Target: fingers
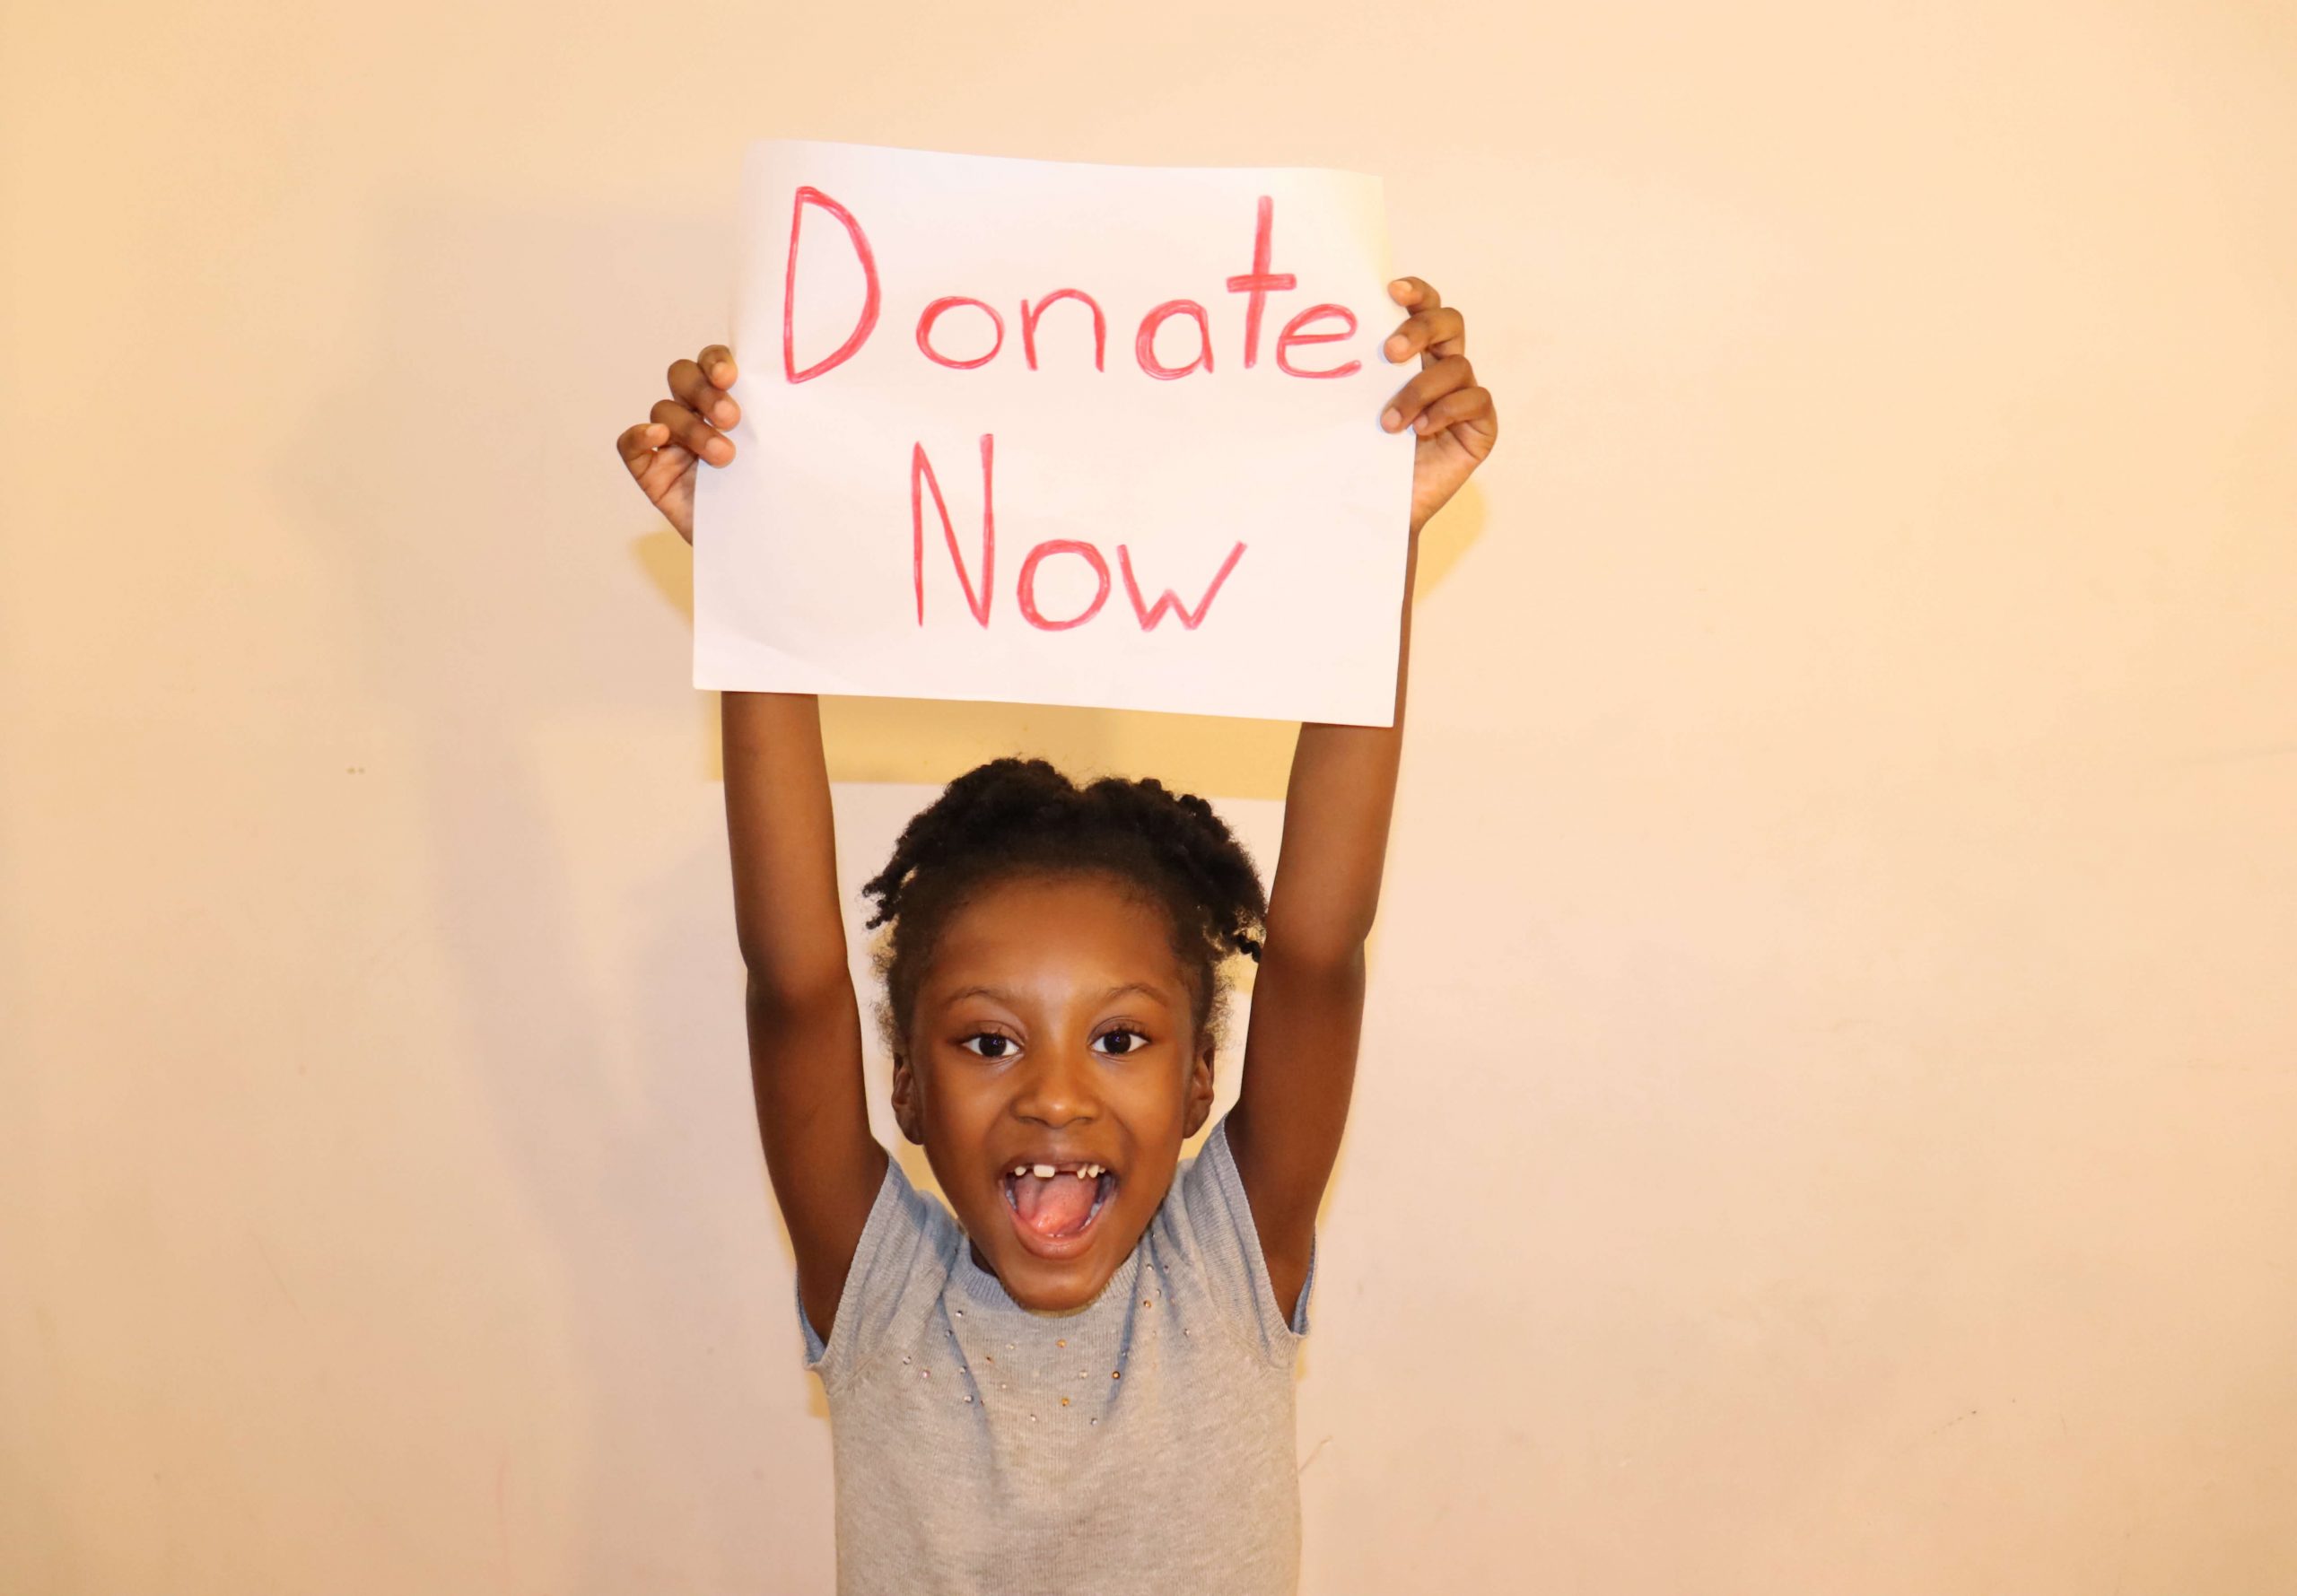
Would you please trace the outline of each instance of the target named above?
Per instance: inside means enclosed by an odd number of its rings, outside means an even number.
[[[1407,276],[1394,280],[1389,286],[1391,294],[1398,303],[1416,311],[1432,310],[1440,308],[1442,302],[1438,294],[1430,285],[1417,277]]]
[[[668,440],[711,464],[723,465],[734,458],[734,447],[730,440],[686,406],[673,399],[658,400],[650,412],[651,422],[666,429]]]
[[[729,348],[721,343],[705,346],[694,361],[678,360],[668,368],[668,378],[673,401],[658,402],[651,414],[680,446],[696,457],[721,466],[734,458],[734,446],[721,432],[739,422],[739,406],[727,393],[738,375]]]
[[[1457,309],[1439,308],[1418,312],[1402,322],[1383,345],[1383,355],[1392,362],[1400,362],[1419,353],[1426,361],[1464,353],[1464,320]]]
[[[1456,397],[1464,394],[1482,394],[1481,407],[1489,409],[1489,395],[1475,386],[1472,369],[1465,356],[1465,320],[1459,310],[1444,306],[1437,292],[1422,279],[1408,275],[1391,282],[1389,293],[1398,303],[1412,312],[1384,342],[1382,353],[1391,362],[1400,363],[1418,353],[1423,370],[1401,388],[1382,415],[1383,429],[1393,432],[1409,427],[1424,437],[1478,412],[1476,400]]]
[[[1446,429],[1465,428],[1454,434],[1478,460],[1488,455],[1498,433],[1496,414],[1490,392],[1479,385],[1454,389],[1429,406],[1419,417],[1418,430],[1427,437]]]
[[[712,345],[703,350],[699,361],[677,360],[668,368],[668,385],[672,397],[698,416],[721,429],[733,426],[739,418],[738,405],[723,391],[734,381],[734,364],[723,345]]]
[[[1426,436],[1445,423],[1428,418],[1437,401],[1474,385],[1472,366],[1463,354],[1433,360],[1393,397],[1380,420],[1384,430],[1393,432],[1410,427]]]
[[[659,423],[651,423],[634,424],[618,435],[616,441],[617,451],[634,476],[642,476],[656,459],[658,448],[668,442],[668,430]]]
[[[669,506],[698,459],[722,466],[733,460],[736,448],[720,429],[738,423],[740,409],[728,393],[738,375],[730,349],[721,343],[705,346],[695,360],[678,360],[668,369],[668,380],[672,397],[656,401],[648,422],[625,429],[616,439],[617,454],[657,506]],[[678,513],[665,510],[684,536],[691,536]]]

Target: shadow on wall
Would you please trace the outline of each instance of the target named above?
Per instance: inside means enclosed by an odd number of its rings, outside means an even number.
[[[613,1526],[671,1514],[693,1528],[686,1548],[728,1587],[754,1574],[763,1531],[751,1478],[691,1465],[695,1434],[712,1437],[701,1460],[752,1454],[762,1383],[801,1380],[822,1413],[813,1381],[735,1342],[716,1363],[689,1356],[717,1324],[755,1331],[757,1289],[786,1322],[787,1237],[773,1217],[782,1269],[758,1286],[757,1211],[707,1185],[737,1169],[772,1216],[762,1164],[666,1154],[705,1137],[755,1145],[742,1032],[722,839],[648,870],[645,815],[631,814],[632,858],[601,868],[568,856],[563,735],[572,726],[610,746],[660,728],[665,680],[690,681],[690,553],[642,501],[613,444],[663,394],[667,364],[720,338],[734,245],[730,215],[515,213],[427,196],[375,216],[372,320],[344,328],[337,363],[277,461],[277,484],[344,583],[345,665],[364,670],[362,706],[388,718],[422,766],[406,778],[421,807],[439,950],[501,1158],[527,1201],[519,1226],[555,1249],[532,1264],[558,1298],[535,1325],[582,1396],[585,1435],[565,1469],[579,1544],[555,1548],[575,1591],[620,1589],[633,1552]],[[1211,797],[1281,798],[1294,728],[1278,721],[858,698],[824,702],[832,776],[843,781],[940,781],[1002,752],[1039,754],[1073,770],[1148,773]],[[1439,585],[1482,529],[1473,489],[1423,536],[1421,593]],[[628,964],[602,969],[578,929],[598,920],[599,883],[627,884]],[[661,1305],[694,1303],[695,1279],[731,1280],[721,1320],[681,1324],[666,1356]],[[720,770],[715,694],[695,694],[694,755],[711,778]],[[616,771],[614,793],[646,779]]]

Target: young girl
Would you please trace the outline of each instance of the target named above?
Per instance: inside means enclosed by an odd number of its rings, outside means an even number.
[[[799,1326],[832,1412],[841,1593],[1292,1593],[1300,1560],[1292,1366],[1306,1326],[1317,1209],[1338,1151],[1352,1086],[1372,927],[1398,768],[1407,672],[1400,657],[1394,726],[1303,725],[1293,760],[1273,893],[1207,803],[1148,780],[1076,785],[1043,761],[997,760],[962,775],[911,823],[868,892],[890,931],[883,959],[896,1122],[925,1152],[948,1207],[915,1190],[869,1130],[860,1023],[836,895],[830,798],[815,698],[731,691],[722,695],[725,783],[754,1086],[767,1166],[794,1247]],[[1410,542],[1494,447],[1497,414],[1465,358],[1463,318],[1416,277],[1390,287],[1408,311],[1384,353],[1421,365],[1389,402],[1381,425],[1416,433]],[[668,368],[670,396],[618,439],[619,453],[650,499],[689,542],[695,465],[732,459],[732,353],[717,344]],[[1210,1114],[1225,959],[1238,952],[1258,960],[1238,1099],[1185,1168],[1178,1154]],[[1402,644],[1408,654],[1411,580],[1408,566]]]

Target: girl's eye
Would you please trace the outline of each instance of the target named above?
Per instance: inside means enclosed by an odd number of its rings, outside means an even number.
[[[1140,1032],[1120,1028],[1105,1033],[1096,1041],[1107,1044],[1105,1051],[1111,1056],[1122,1056],[1146,1045],[1148,1039]]]
[[[1010,1038],[994,1033],[982,1033],[962,1039],[958,1045],[985,1059],[997,1060],[1008,1057],[1016,1045]]]

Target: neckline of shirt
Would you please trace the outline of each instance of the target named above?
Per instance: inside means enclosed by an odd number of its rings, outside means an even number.
[[[1100,1320],[1113,1305],[1120,1307],[1130,1299],[1132,1282],[1138,1277],[1146,1234],[1089,1302],[1065,1313],[1037,1313],[1016,1302],[997,1276],[981,1268],[972,1258],[972,1242],[960,1225],[956,1227],[955,1257],[951,1269],[952,1280],[967,1301],[992,1313],[1038,1324],[1071,1326]]]

